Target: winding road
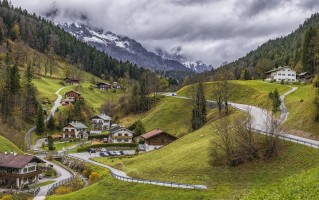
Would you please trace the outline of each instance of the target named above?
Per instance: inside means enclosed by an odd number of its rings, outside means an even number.
[[[46,160],[44,161],[48,164],[49,164],[53,165],[54,169],[60,174],[60,176],[54,179],[55,183],[56,183],[62,180],[67,179],[73,176],[73,174],[64,168],[56,164]],[[32,146],[31,141],[31,133],[35,131],[36,127],[33,127],[29,130],[28,130],[25,136],[25,142],[27,147],[32,150],[37,149],[39,148],[44,140],[45,139],[39,139],[34,146]],[[58,96],[54,103],[54,105],[51,110],[49,115],[45,120],[45,122],[49,120],[50,117],[54,115],[57,109],[61,104],[62,97],[63,96],[58,93],[62,90],[67,87],[61,87],[55,94]],[[48,185],[40,187],[40,189],[38,193],[34,198],[34,200],[44,200],[49,190],[49,189],[54,183]],[[44,157],[38,156],[40,159],[44,160]]]
[[[272,120],[270,116],[268,111],[259,107],[250,105],[234,103],[229,101],[229,105],[239,110],[250,114],[252,118],[252,127],[257,133],[264,134],[269,134],[269,129]],[[314,148],[319,148],[319,141],[309,139],[289,134],[284,132],[281,132],[277,134],[279,138],[293,142],[305,145],[310,146]],[[285,93],[280,96],[281,102],[282,102],[280,108],[281,114],[278,121],[280,125],[281,124],[283,123],[287,120],[289,112],[288,114],[288,112],[284,101],[286,96],[290,94],[298,89],[297,87],[292,87],[290,88],[292,89]],[[163,95],[176,98],[191,99],[191,98],[176,95],[176,93],[164,93]],[[215,102],[217,101],[207,100],[207,102]]]
[[[54,116],[55,113],[58,107],[60,106],[62,98],[62,97],[63,96],[58,93],[65,88],[67,87],[63,87],[59,89],[55,94],[58,96],[54,103],[54,105],[51,110],[50,113],[50,114],[45,120],[45,122],[49,120],[50,116]],[[31,141],[31,137],[32,131],[33,133],[36,129],[36,127],[32,127],[30,130],[29,129],[25,135],[25,142],[28,149],[33,149],[36,148],[32,146]]]
[[[97,165],[110,170],[114,177],[115,178],[122,181],[140,183],[144,184],[148,184],[160,186],[177,188],[190,189],[207,190],[207,186],[203,185],[198,185],[182,184],[178,183],[166,182],[150,180],[145,180],[137,179],[129,177],[126,173],[122,171],[103,164],[95,161],[91,160],[91,158],[98,157],[96,153],[90,154],[86,152],[85,153],[81,153],[69,154],[68,156],[72,158],[78,159],[91,164]]]
[[[58,182],[72,177],[73,175],[73,174],[64,168],[58,165],[47,160],[44,160],[44,157],[43,157],[37,156],[42,159],[48,164],[53,165],[54,169],[60,174],[60,176],[52,180],[56,181],[55,182],[51,184],[44,186],[40,187],[40,189],[38,193],[34,198],[33,200],[45,200],[47,194],[51,186]]]

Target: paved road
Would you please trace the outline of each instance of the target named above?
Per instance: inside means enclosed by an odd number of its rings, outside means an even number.
[[[229,102],[229,105],[241,111],[249,113],[252,117],[253,119],[252,126],[255,131],[262,134],[267,134],[271,123],[271,118],[268,111],[264,109],[254,106]],[[313,147],[315,148],[319,148],[319,141],[309,139],[289,134],[280,131],[279,138],[297,143]],[[285,122],[288,117],[288,112],[284,101],[285,97],[298,89],[297,87],[290,87],[293,88],[289,91],[280,96],[282,103],[280,107],[281,114],[279,120],[279,124],[281,124]],[[192,99],[187,97],[177,96],[176,93],[162,93],[162,95],[178,98],[188,99]],[[214,102],[216,101],[206,100],[210,102]]]
[[[45,121],[46,121],[50,118],[51,114],[53,117],[57,109],[61,104],[62,97],[59,93],[61,90],[65,88],[66,87],[63,87],[59,89],[55,94],[58,96],[54,103],[54,105],[51,110],[50,113],[50,114]],[[33,127],[29,130],[28,130],[25,136],[25,140],[26,146],[30,149],[32,149],[36,147],[32,147],[31,142],[31,136],[32,132],[34,132],[36,128],[37,127]]]
[[[135,179],[128,176],[127,175],[126,173],[122,171],[100,163],[90,160],[90,158],[98,157],[100,156],[96,153],[90,154],[86,152],[84,153],[79,153],[71,154],[68,156],[82,160],[89,163],[103,167],[109,169],[114,176],[113,176],[119,180],[120,180],[128,182],[132,182],[139,183],[156,185],[160,186],[171,187],[189,189],[202,189],[206,190],[208,186],[201,185],[197,185],[183,184],[167,182],[163,182],[148,180]]]
[[[69,171],[58,165],[49,161],[45,160],[46,163],[49,164],[53,165],[54,169],[60,174],[60,176],[52,180],[56,181],[55,182],[49,185],[44,186],[40,187],[40,191],[39,192],[34,198],[34,200],[44,200],[48,192],[50,187],[54,184],[57,183],[62,180],[70,178],[74,175],[73,174],[69,172]],[[39,157],[42,159],[44,159],[44,157]]]

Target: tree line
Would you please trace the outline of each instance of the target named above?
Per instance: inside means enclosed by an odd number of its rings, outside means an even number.
[[[142,74],[146,71],[150,71],[127,62],[118,61],[93,47],[88,45],[85,43],[80,41],[49,21],[34,14],[29,14],[27,11],[20,8],[15,8],[9,4],[7,0],[2,0],[0,3],[0,18],[3,23],[0,23],[0,43],[8,39],[15,41],[16,40],[21,40],[28,44],[32,48],[42,53],[46,54],[48,58],[52,58],[55,55],[59,56],[75,66],[81,66],[83,70],[87,71],[95,75],[106,79],[113,78],[116,80],[122,77],[130,76],[128,77],[135,80],[142,80]],[[52,73],[52,68],[49,66],[53,66],[52,59],[48,59],[45,69],[46,73]],[[24,59],[19,57],[15,59]]]

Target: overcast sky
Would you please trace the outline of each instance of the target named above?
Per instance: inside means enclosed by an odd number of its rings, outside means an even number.
[[[267,40],[288,34],[294,30],[309,17],[319,9],[319,1],[315,0],[88,0],[12,0],[13,5],[18,6],[41,15],[49,11],[56,11],[58,17],[54,20],[63,21],[68,21],[85,19],[93,26],[103,28],[104,30],[127,36],[138,41],[145,47],[151,50],[159,47],[167,51],[176,46],[182,46],[184,54],[195,59],[199,59],[216,67],[225,61],[231,61],[243,56],[248,52],[256,48]]]

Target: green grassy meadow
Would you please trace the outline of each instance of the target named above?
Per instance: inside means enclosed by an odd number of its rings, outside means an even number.
[[[314,121],[314,117],[316,108],[313,102],[315,95],[315,88],[311,85],[300,85],[297,90],[286,97],[285,102],[289,113],[287,121],[283,125],[284,128],[290,130],[301,130],[310,133],[310,135],[306,133],[300,136],[307,137],[311,137],[319,140],[319,123]]]
[[[21,154],[22,152],[23,154],[22,150],[21,150],[14,144],[2,136],[0,134],[0,153],[2,153],[6,150],[10,153],[12,151],[16,151],[16,152]]]
[[[292,89],[284,85],[274,83],[270,83],[257,80],[244,81],[240,80],[233,80],[229,82],[229,100],[236,103],[241,103],[258,106],[264,108],[269,109],[271,106],[271,102],[268,97],[269,92],[273,91],[277,88],[280,94],[282,94]],[[204,90],[206,98],[210,100],[214,100],[214,91],[216,87],[216,82],[209,82],[204,84]],[[193,90],[192,86],[186,86],[178,91],[177,94],[181,96],[185,96],[190,97],[192,96],[192,90]]]

